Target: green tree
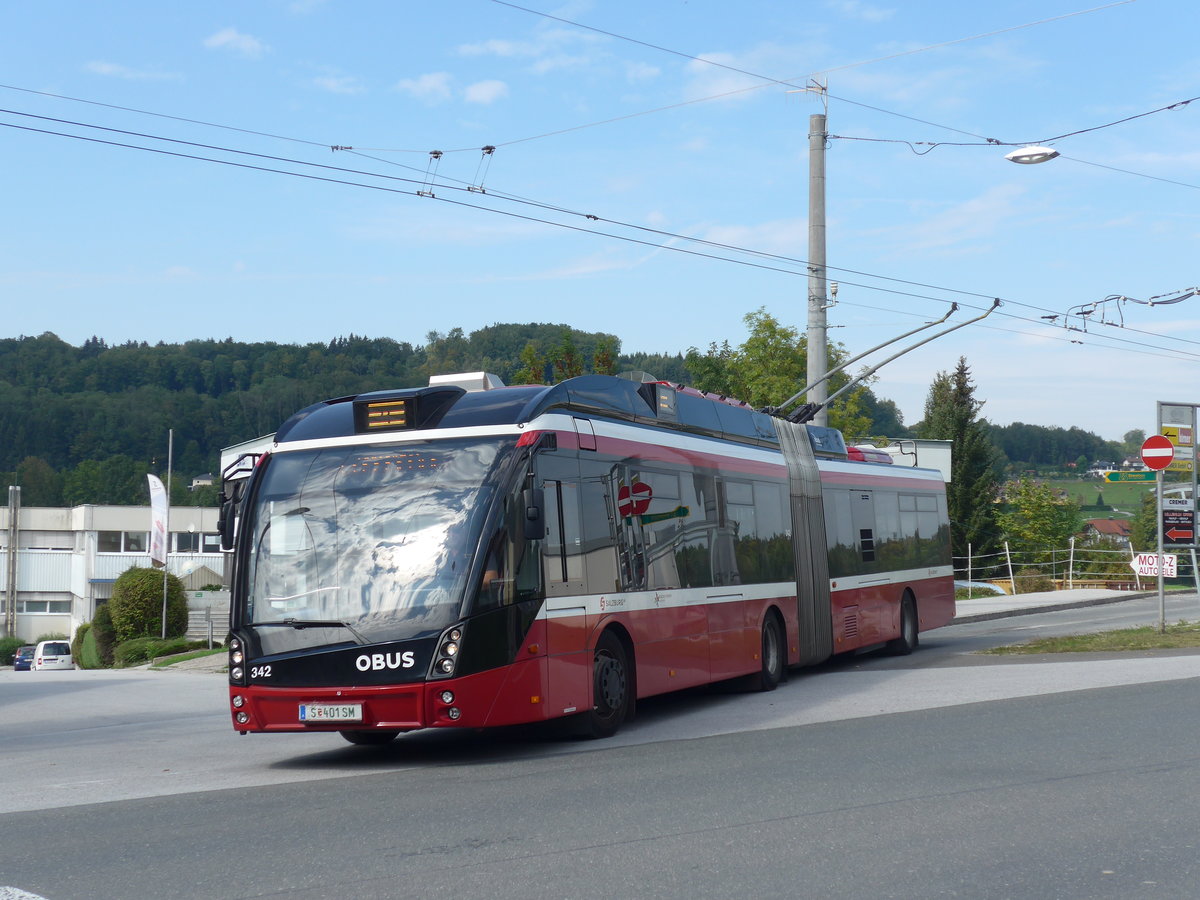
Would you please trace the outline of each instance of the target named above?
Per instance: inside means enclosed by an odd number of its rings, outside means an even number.
[[[49,463],[40,457],[28,456],[18,464],[15,474],[16,482],[21,488],[21,502],[23,506],[52,507],[62,505],[62,478]]]
[[[545,384],[545,377],[546,361],[544,356],[539,350],[535,342],[529,341],[522,350],[520,354],[521,367],[515,371],[511,378],[511,383],[515,385],[526,384]]]
[[[1148,492],[1142,496],[1141,504],[1138,511],[1130,522],[1130,543],[1133,549],[1138,552],[1157,552],[1158,524],[1157,495],[1153,492]]]
[[[1027,478],[1022,478],[1006,486],[1005,507],[997,514],[997,521],[1013,552],[1021,554],[1023,559],[1041,564],[1051,560],[1053,551],[1067,548],[1071,538],[1082,529],[1083,521],[1078,504],[1068,499],[1060,497],[1046,484]]]
[[[758,408],[777,406],[793,396],[806,382],[806,337],[760,308],[744,317],[749,333],[744,343],[735,348],[726,341],[711,344],[707,353],[702,354],[695,348],[689,348],[684,365],[693,376],[693,383],[698,389],[736,398]],[[829,407],[829,423],[844,432],[849,442],[869,435],[872,420],[864,402],[866,387],[860,386],[848,391]],[[828,357],[831,369],[847,357],[843,348],[830,344]],[[849,382],[846,373],[839,373],[829,381],[829,394],[834,393]]]
[[[593,370],[595,374],[608,375],[615,375],[617,371],[617,364],[619,352],[619,341],[613,336],[603,336],[597,341],[593,356]]]
[[[564,329],[559,344],[554,352],[552,362],[556,383],[583,374],[584,368],[583,360],[570,329]]]
[[[158,637],[162,635],[163,592],[163,572],[157,569],[133,567],[120,574],[114,583],[112,597],[106,605],[111,618],[115,640],[119,643],[137,637]],[[182,583],[176,576],[167,574],[166,637],[181,637],[187,630],[188,619],[186,595]]]
[[[951,527],[952,555],[960,560],[993,552],[999,546],[995,504],[997,488],[996,451],[988,437],[985,422],[977,417],[984,403],[975,398],[975,390],[965,358],[961,358],[954,373],[941,372],[935,377],[926,400],[924,421],[917,428],[918,436],[925,439],[951,441],[951,478],[947,486],[947,501]]]

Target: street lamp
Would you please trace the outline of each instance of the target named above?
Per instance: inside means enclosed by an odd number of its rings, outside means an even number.
[[[1036,164],[1048,161],[1059,156],[1059,151],[1049,147],[1041,146],[1028,146],[1006,153],[1005,158],[1009,161],[1020,164]]]

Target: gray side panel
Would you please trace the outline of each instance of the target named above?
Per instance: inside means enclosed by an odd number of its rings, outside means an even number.
[[[820,476],[805,425],[776,420],[775,425],[788,469],[797,585],[801,664],[816,664],[832,656],[833,638],[831,602],[829,587],[828,554]]]

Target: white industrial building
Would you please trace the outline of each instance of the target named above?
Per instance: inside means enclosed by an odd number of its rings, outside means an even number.
[[[15,524],[10,522],[10,508],[0,507],[0,560],[0,636],[8,629],[25,641],[54,631],[72,636],[78,625],[91,620],[97,606],[110,599],[114,580],[130,567],[150,567],[151,507],[82,505],[72,508],[18,507]],[[217,532],[217,508],[171,507],[169,515],[169,571],[181,578],[189,592],[223,581],[225,563]],[[15,619],[9,612],[9,604],[15,604]]]

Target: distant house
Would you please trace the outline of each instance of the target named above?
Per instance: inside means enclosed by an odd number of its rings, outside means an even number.
[[[1131,530],[1131,522],[1127,519],[1105,518],[1107,519],[1090,519],[1085,521],[1082,535],[1086,538],[1109,538],[1125,542],[1129,541]]]
[[[203,487],[209,487],[215,484],[215,476],[211,473],[206,473],[193,477],[189,486],[189,491],[194,491],[198,488]]]

